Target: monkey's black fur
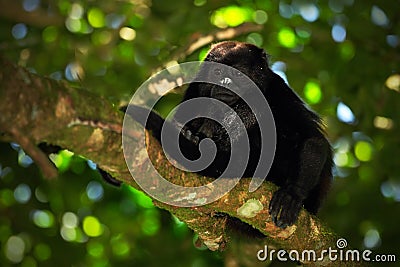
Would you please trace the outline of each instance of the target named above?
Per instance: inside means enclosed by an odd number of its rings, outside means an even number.
[[[269,104],[275,121],[277,141],[276,151],[272,166],[267,179],[281,187],[274,194],[270,203],[269,211],[276,225],[282,228],[294,224],[303,205],[311,214],[316,214],[332,180],[331,170],[333,165],[331,147],[324,134],[320,117],[306,107],[304,102],[298,96],[282,79],[269,68],[266,54],[262,49],[250,44],[232,41],[228,41],[214,45],[207,55],[205,61],[222,63],[235,68],[249,77],[259,88]],[[199,141],[205,138],[210,138],[215,142],[217,149],[217,155],[211,165],[198,173],[212,177],[219,177],[227,165],[230,155],[230,141],[226,131],[219,124],[212,120],[204,118],[195,118],[187,123],[181,131],[180,140],[180,148],[183,154],[189,159],[197,159],[200,155],[198,148]],[[244,124],[249,138],[250,146],[250,158],[246,169],[242,177],[251,177],[258,163],[261,147],[261,138],[259,126],[254,114],[241,98],[231,91],[217,85],[201,83],[191,83],[186,92],[183,101],[199,97],[208,97],[217,99],[229,105],[238,115]],[[152,111],[146,123],[144,119],[145,109],[131,105],[127,111],[129,115],[146,127],[161,143],[161,130],[163,126],[176,127],[180,122],[180,114],[178,109],[173,121],[165,121],[157,114]],[[242,92],[249,90],[234,73],[223,73],[219,70],[207,70],[209,75],[219,75],[223,78],[229,78],[234,82],[229,86],[237,86]],[[209,113],[215,112],[210,109]],[[202,109],[210,108],[206,106]]]

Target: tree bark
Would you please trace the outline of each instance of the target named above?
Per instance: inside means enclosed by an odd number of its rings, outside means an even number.
[[[0,56],[0,141],[26,142],[23,147],[28,154],[37,151],[31,146],[44,142],[62,147],[93,161],[119,180],[141,190],[129,173],[123,156],[121,132],[123,114],[107,100],[83,90],[70,87],[66,82],[60,82],[36,75],[23,68],[14,65]],[[275,226],[268,213],[268,203],[277,186],[266,181],[256,192],[248,192],[250,179],[241,179],[236,187],[219,200],[204,206],[189,208],[174,207],[154,200],[155,205],[172,213],[197,233],[204,244],[211,250],[223,250],[230,247],[228,265],[233,266],[238,265],[254,266],[258,263],[265,266],[266,262],[258,262],[257,253],[267,245],[269,250],[274,249],[296,250],[300,253],[305,250],[314,250],[319,256],[323,249],[337,249],[336,242],[339,237],[316,217],[302,210],[296,224],[285,229],[281,229]],[[202,177],[196,174],[183,172],[171,165],[164,155],[158,142],[149,135],[146,135],[147,153],[163,177],[172,183],[193,186],[210,182],[210,178]],[[215,216],[221,213],[236,218],[261,232],[265,237],[250,238],[245,241],[236,235],[230,224],[227,216]],[[303,260],[303,264],[313,266],[365,266],[363,262],[344,261],[331,262],[326,253],[322,260],[313,262]],[[262,207],[254,217],[242,216],[238,209],[249,201],[256,201]],[[46,176],[47,171],[42,168],[48,164],[39,156],[33,156],[34,160],[43,162],[39,165]],[[133,145],[141,140],[135,140],[135,133],[130,133]]]

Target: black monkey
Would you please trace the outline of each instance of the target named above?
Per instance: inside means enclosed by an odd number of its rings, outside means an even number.
[[[277,141],[275,156],[267,180],[271,181],[281,187],[274,194],[270,203],[269,211],[276,225],[282,228],[294,224],[303,205],[311,214],[316,214],[320,206],[322,200],[326,195],[332,179],[332,168],[333,164],[331,147],[325,136],[320,117],[315,113],[307,108],[304,103],[299,97],[282,79],[269,68],[267,56],[263,49],[251,44],[233,41],[227,41],[213,45],[204,61],[222,63],[240,71],[236,73],[225,73],[220,68],[201,70],[207,74],[217,76],[223,81],[227,81],[228,88],[235,87],[246,93],[247,86],[241,82],[240,76],[245,73],[259,88],[269,104],[275,121]],[[180,148],[185,157],[193,161],[200,157],[199,144],[202,139],[209,138],[215,143],[217,150],[216,157],[210,165],[199,173],[206,176],[219,177],[226,167],[229,160],[231,145],[227,131],[218,123],[211,119],[198,117],[185,124],[181,131],[180,138]],[[261,149],[260,145],[261,139],[259,126],[254,114],[247,104],[235,93],[221,86],[206,83],[196,82],[190,84],[186,91],[182,102],[199,97],[207,97],[216,99],[225,103],[235,111],[245,126],[250,144],[250,150],[249,161],[242,177],[251,177],[258,163]],[[172,121],[165,121],[158,114],[151,112],[146,122],[143,116],[149,112],[143,108],[131,105],[127,110],[128,114],[143,125],[161,142],[161,130],[163,126],[176,127],[182,122],[179,107]],[[209,113],[219,112],[205,105],[202,109]],[[221,117],[231,114],[219,113]]]

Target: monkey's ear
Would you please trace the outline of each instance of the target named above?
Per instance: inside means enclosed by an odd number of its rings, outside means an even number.
[[[261,55],[263,60],[265,60],[268,64],[269,62],[269,55],[264,51],[266,50],[262,50],[262,51]]]

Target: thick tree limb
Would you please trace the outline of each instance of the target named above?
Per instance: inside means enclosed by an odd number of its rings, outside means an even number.
[[[123,156],[121,144],[121,127],[123,115],[106,100],[82,90],[71,88],[68,84],[35,75],[23,68],[17,67],[0,57],[0,141],[22,140],[17,136],[26,136],[32,142],[37,144],[44,142],[61,146],[92,160],[118,179],[140,190],[128,170]],[[257,252],[266,245],[270,248],[302,251],[313,249],[317,254],[330,247],[336,249],[337,236],[315,217],[302,210],[297,224],[283,230],[274,226],[267,211],[270,198],[276,186],[270,183],[264,183],[256,192],[248,193],[249,179],[241,179],[240,183],[220,200],[204,206],[193,208],[179,208],[155,201],[155,205],[171,212],[195,231],[206,245],[213,250],[222,250],[227,246],[248,256],[248,262],[257,263]],[[188,186],[195,186],[206,183],[212,180],[192,173],[185,173],[173,167],[163,155],[160,145],[151,136],[147,136],[147,152],[162,176],[173,183]],[[222,213],[235,217],[257,229],[267,237],[263,238],[252,238],[243,244],[243,240],[236,239],[231,235],[229,221],[226,216],[213,216],[217,213]],[[257,201],[261,208],[254,216],[242,216],[239,208],[249,201]],[[313,266],[338,266],[338,262],[331,262],[325,256],[322,261],[304,263]],[[340,266],[360,266],[364,264],[350,261],[341,262]],[[135,132],[130,132],[132,145],[140,141],[135,139]]]

